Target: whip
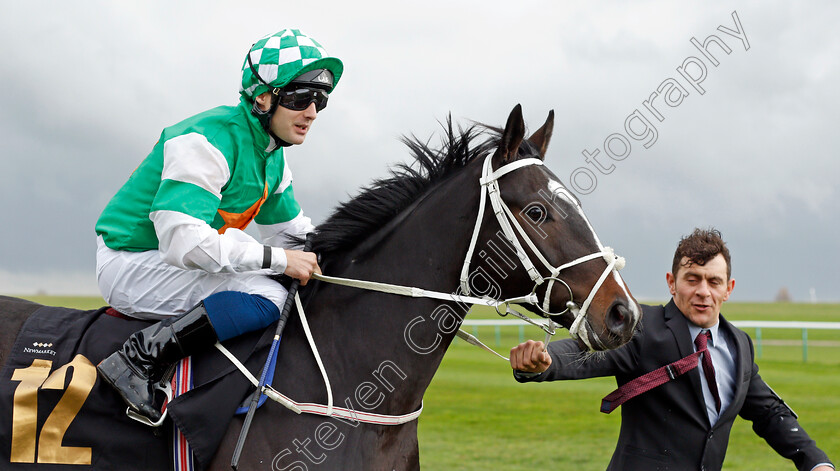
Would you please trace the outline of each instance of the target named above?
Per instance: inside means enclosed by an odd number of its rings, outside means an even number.
[[[262,371],[258,385],[252,396],[247,414],[245,419],[235,448],[232,457],[231,464],[232,470],[237,470],[240,456],[255,412],[261,395],[265,386],[266,377],[271,360],[277,353],[282,333],[289,318],[296,294],[300,284],[300,280],[294,279],[289,287],[287,297],[277,325],[274,337],[271,346],[268,357]],[[311,251],[311,237],[307,234],[304,251],[308,252]]]

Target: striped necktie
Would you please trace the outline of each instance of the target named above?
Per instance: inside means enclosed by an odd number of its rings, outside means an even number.
[[[715,398],[717,411],[720,412],[721,403],[718,392],[712,360],[707,347],[708,340],[711,336],[710,331],[702,331],[695,340],[696,352],[681,359],[650,372],[626,383],[602,399],[601,412],[609,414],[619,406],[628,400],[678,377],[692,370],[698,366],[698,361],[702,356],[703,371],[710,389]]]
[[[708,351],[707,344],[708,341],[711,337],[711,333],[707,330],[706,330],[699,333],[694,342],[698,353],[702,353],[702,358],[701,360],[704,374],[706,378],[708,386],[715,399],[717,413],[720,413],[721,401],[719,394],[715,377],[715,372],[710,352]]]

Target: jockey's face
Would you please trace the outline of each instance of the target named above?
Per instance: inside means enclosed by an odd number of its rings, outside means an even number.
[[[317,115],[315,104],[311,103],[307,108],[301,111],[297,111],[286,108],[282,106],[277,106],[270,123],[271,131],[279,138],[291,144],[302,144]],[[266,92],[258,96],[256,100],[261,109],[267,111],[270,107],[270,93]]]

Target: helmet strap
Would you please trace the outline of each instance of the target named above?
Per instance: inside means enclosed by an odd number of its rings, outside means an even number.
[[[268,110],[262,110],[255,98],[253,104],[251,111],[252,115],[256,117],[264,129],[275,142],[281,147],[288,147],[294,145],[275,135],[270,128],[270,123],[279,103],[279,97],[273,93],[270,93],[270,105]]]
[[[270,105],[267,111],[261,109],[255,97],[254,96],[251,114],[257,118],[264,129],[275,142],[281,147],[288,147],[294,145],[282,139],[281,139],[272,132],[270,128],[270,123],[279,103],[279,97],[274,93],[270,93]],[[247,56],[247,61],[250,69],[257,80],[271,90],[273,88],[265,81],[264,81],[255,68],[251,59],[251,48]]]

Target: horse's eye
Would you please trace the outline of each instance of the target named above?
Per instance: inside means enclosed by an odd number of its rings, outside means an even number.
[[[543,221],[544,217],[544,212],[542,207],[536,206],[532,206],[526,211],[526,215],[534,222],[537,223]]]

